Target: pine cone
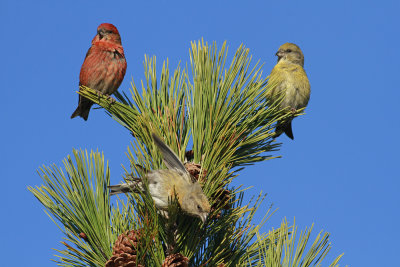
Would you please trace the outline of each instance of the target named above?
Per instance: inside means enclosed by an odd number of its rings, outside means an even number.
[[[231,204],[229,203],[230,197],[231,199],[230,192],[230,191],[226,189],[219,189],[216,194],[215,192],[212,197],[212,198],[216,200],[211,207],[211,212],[209,213],[213,213],[217,210],[221,208],[226,210],[231,208]],[[213,215],[213,218],[218,219],[221,217],[221,209],[218,213]]]
[[[218,209],[222,204],[222,207],[221,208],[226,210],[231,208],[229,201],[231,197],[230,195],[230,191],[226,189],[221,189],[215,193],[213,197],[217,199],[219,199],[214,203],[213,207],[216,209]]]
[[[173,254],[168,256],[164,261],[162,265],[162,267],[188,267],[189,259],[181,254],[179,253],[175,254]]]
[[[187,170],[197,181],[199,180],[199,176],[201,171],[201,166],[202,165],[191,162],[188,162],[184,164]],[[208,171],[203,169],[202,179],[204,182],[204,177],[206,176],[207,172]],[[201,182],[203,181],[198,181]]]
[[[113,255],[107,262],[105,266],[108,267],[130,267],[139,266],[143,267],[143,265],[137,265],[136,261],[137,255],[136,249],[139,241],[140,236],[140,232],[137,230],[132,230],[124,233],[119,236],[115,242],[113,248]]]
[[[113,255],[117,255],[122,253],[126,253],[134,255],[136,255],[136,249],[138,242],[140,234],[139,231],[135,230],[131,230],[124,233],[119,236],[118,237],[114,244],[113,249]]]
[[[143,267],[145,266],[138,264],[137,266],[136,261],[136,255],[132,255],[127,253],[120,253],[122,254],[112,256],[107,262],[106,261],[105,267]]]

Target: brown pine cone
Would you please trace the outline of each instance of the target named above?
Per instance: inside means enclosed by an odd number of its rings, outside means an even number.
[[[203,181],[199,181],[199,177],[201,170],[201,166],[202,165],[191,162],[188,162],[184,164],[187,170],[196,180],[197,181],[201,182]],[[202,179],[204,182],[204,179],[208,171],[203,169]]]
[[[214,203],[211,208],[215,210],[221,208],[227,210],[225,209],[230,209],[231,206],[229,202],[230,198],[231,198],[230,191],[226,189],[221,189],[223,188],[217,190],[217,192],[213,194],[212,198],[215,199]]]
[[[139,266],[143,267],[143,265],[139,265],[136,261],[137,255],[136,248],[137,248],[140,236],[140,232],[137,230],[131,230],[119,235],[113,246],[113,255],[106,263],[105,267],[130,267]]]
[[[135,230],[131,230],[124,233],[119,236],[118,237],[114,244],[113,249],[113,255],[117,255],[122,253],[126,253],[134,255],[136,255],[136,249],[140,235],[139,231]]]
[[[230,192],[230,191],[226,189],[220,189],[217,191],[218,192],[213,194],[212,198],[215,199],[215,200],[212,206],[211,207],[211,213],[213,214],[212,218],[219,219],[221,216],[221,210],[216,214],[214,214],[216,210],[220,209],[224,209],[226,210],[231,208],[231,204],[229,203],[230,197],[231,199]]]
[[[179,253],[175,254],[173,254],[168,256],[164,261],[162,265],[162,267],[188,267],[189,259],[181,254]]]
[[[226,189],[221,189],[214,194],[214,197],[219,199],[218,200],[217,202],[214,202],[214,205],[216,209],[220,207],[222,204],[222,209],[224,209],[226,210],[231,208],[231,206],[229,202],[230,198],[231,198],[230,191]]]
[[[143,267],[145,266],[138,264],[137,266],[136,261],[136,255],[132,255],[127,253],[120,253],[122,254],[112,256],[107,262],[106,261],[105,267]]]

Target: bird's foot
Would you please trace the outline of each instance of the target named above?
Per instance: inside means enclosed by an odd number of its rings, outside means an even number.
[[[96,95],[100,98],[104,95],[99,91],[96,90]]]
[[[103,95],[101,92],[96,90],[96,94],[98,98],[99,103],[100,101],[100,100]]]
[[[114,104],[116,101],[114,98],[109,95],[105,95],[105,97],[112,103],[110,104]]]

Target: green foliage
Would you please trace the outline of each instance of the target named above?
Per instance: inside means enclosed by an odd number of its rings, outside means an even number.
[[[188,257],[192,266],[216,266],[222,262],[227,266],[306,266],[321,262],[329,249],[327,234],[317,240],[301,261],[310,232],[300,238],[296,253],[291,252],[295,246],[295,232],[291,234],[286,223],[276,230],[260,235],[259,231],[271,214],[269,209],[261,222],[254,224],[253,219],[265,196],[259,194],[254,204],[242,205],[245,190],[231,187],[230,183],[246,165],[275,158],[272,153],[278,150],[280,145],[272,138],[275,122],[293,114],[278,109],[279,100],[267,107],[266,94],[272,85],[267,84],[268,79],[263,77],[261,67],[258,63],[252,66],[249,50],[242,46],[238,48],[229,66],[225,67],[228,51],[225,42],[219,51],[215,44],[210,46],[203,42],[192,43],[190,54],[190,69],[178,67],[170,76],[168,61],[164,62],[159,81],[156,71],[156,58],[144,57],[145,80],[141,82],[141,91],[132,80],[131,95],[116,93],[117,103],[87,87],[81,87],[80,94],[103,107],[109,115],[130,131],[134,138],[127,153],[131,165],[125,169],[126,177],[140,177],[144,182],[144,188],[127,194],[127,202],[117,198],[115,205],[111,203],[107,187],[110,180],[108,167],[104,167],[104,158],[98,153],[86,153],[74,151],[75,165],[69,156],[64,163],[65,173],[55,166],[41,168],[40,174],[45,184],[39,187],[30,189],[46,208],[51,216],[60,222],[67,241],[76,247],[67,245],[67,249],[60,252],[58,263],[63,266],[103,266],[111,255],[112,246],[118,235],[128,230],[136,229],[141,231],[140,244],[137,249],[138,261],[147,266],[161,266],[166,255],[179,252]],[[193,149],[195,162],[201,165],[199,180],[213,208],[204,225],[199,219],[183,214],[175,199],[171,199],[171,204],[167,212],[157,210],[148,190],[145,174],[146,170],[165,168],[157,148],[152,141],[151,132],[163,137],[184,163],[186,150]],[[224,208],[219,197],[223,189],[229,189],[230,193],[229,208]],[[78,237],[82,231],[89,237],[87,243]],[[282,248],[291,248],[282,253]],[[340,257],[331,265],[335,265]]]
[[[64,166],[65,172],[54,165],[50,167],[43,166],[38,172],[45,184],[37,188],[29,187],[29,189],[47,209],[53,217],[63,224],[63,226],[59,226],[66,236],[66,240],[65,245],[70,248],[69,242],[74,244],[78,248],[60,251],[61,255],[58,262],[62,266],[99,266],[104,265],[105,261],[111,256],[111,249],[110,244],[114,241],[116,237],[111,228],[110,224],[111,212],[107,188],[110,178],[109,167],[104,165],[104,157],[99,153],[90,153],[74,150],[73,153],[76,164],[69,155],[64,161]],[[79,236],[80,233],[85,233],[88,238],[88,242],[83,241]]]
[[[285,219],[283,221],[280,228],[276,230],[272,229],[267,236],[258,236],[257,240],[253,245],[249,247],[249,250],[257,249],[259,253],[248,253],[255,256],[250,256],[239,265],[242,266],[262,266],[275,267],[320,266],[323,260],[331,248],[331,243],[329,243],[329,234],[321,231],[315,239],[308,251],[306,249],[313,227],[301,231],[299,239],[296,239],[297,231],[297,227],[295,223],[290,227]],[[343,254],[335,259],[329,266],[332,267],[339,266],[338,263]]]

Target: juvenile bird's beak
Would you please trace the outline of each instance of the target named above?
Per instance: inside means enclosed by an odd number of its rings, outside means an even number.
[[[281,58],[284,56],[284,51],[280,50],[278,50],[275,55],[280,59]]]
[[[209,213],[204,212],[206,213],[202,213],[200,214],[200,218],[204,224],[207,218],[208,214]]]

